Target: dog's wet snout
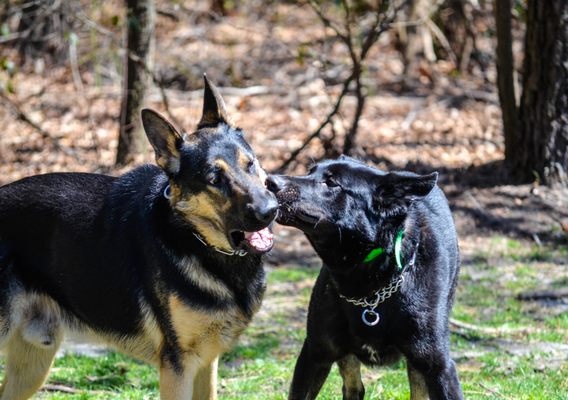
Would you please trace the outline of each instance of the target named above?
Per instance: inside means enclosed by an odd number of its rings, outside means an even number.
[[[271,222],[275,218],[278,207],[278,203],[274,197],[271,196],[261,202],[248,204],[249,210],[253,213],[256,220],[262,223],[267,224]]]
[[[280,204],[293,202],[297,201],[300,197],[300,190],[297,184],[296,184],[289,178],[291,177],[283,176],[272,175],[267,178],[266,183],[267,189],[275,194],[277,199]]]

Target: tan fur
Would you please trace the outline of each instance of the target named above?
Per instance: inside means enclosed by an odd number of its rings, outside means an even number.
[[[23,339],[20,332],[16,332],[11,338],[7,345],[6,358],[6,365],[4,381],[2,386],[0,400],[24,400],[29,398],[41,387],[47,376],[60,343],[58,342],[47,348],[37,347]]]
[[[63,329],[60,309],[54,301],[46,296],[34,294],[26,294],[21,287],[17,287],[12,290],[12,301],[10,307],[11,322],[5,345],[6,355],[5,377],[0,392],[0,400],[21,400],[28,399],[41,387],[47,376],[55,355],[63,338]]]
[[[56,347],[63,339],[66,332],[86,339],[91,342],[106,344],[124,353],[149,363],[157,364],[158,358],[158,350],[163,338],[156,321],[148,306],[141,303],[141,308],[144,314],[144,321],[140,335],[127,337],[101,333],[93,331],[78,320],[74,319],[69,315],[64,318],[63,313],[56,301],[45,295],[27,292],[18,287],[10,293],[11,300],[10,311],[11,319],[7,342],[1,347],[8,347],[12,336],[17,336],[31,345],[38,348],[49,349]]]
[[[428,400],[429,396],[428,391],[424,378],[421,373],[407,363],[407,371],[409,380],[410,388],[410,400]]]
[[[222,282],[218,280],[213,276],[196,260],[190,257],[185,257],[178,262],[181,268],[188,280],[205,291],[221,299],[228,299],[232,297],[232,294],[227,286]]]
[[[194,400],[217,400],[217,383],[218,361],[218,357],[214,361],[203,367],[199,370],[194,380],[193,397]]]
[[[63,334],[61,312],[57,304],[53,300],[46,296],[34,294],[20,299],[19,309],[13,310],[19,317],[20,334],[23,339],[34,346],[40,348],[49,349],[61,342]]]
[[[179,133],[175,132],[177,133],[168,135],[166,139],[167,143],[167,152],[162,153],[156,157],[156,163],[163,169],[169,171],[173,173],[178,173],[180,166],[180,155],[179,151],[176,146],[176,140],[178,140]]]
[[[175,295],[169,296],[169,306],[173,328],[176,333],[181,348],[187,353],[194,354],[198,356],[202,366],[211,362],[221,353],[229,349],[248,324],[249,320],[240,313],[236,308],[227,312],[217,313],[206,312],[194,309],[187,305]]]
[[[261,167],[259,162],[257,161],[259,160],[255,160],[255,162],[256,170],[258,171],[258,175],[262,184],[266,186],[266,183],[267,175],[264,169]]]
[[[225,222],[221,216],[225,215],[231,203],[227,200],[222,201],[217,194],[213,190],[208,190],[198,194],[185,197],[182,196],[181,200],[175,204],[175,208],[182,213],[187,220],[195,227],[199,234],[203,236],[208,244],[223,249],[228,250],[232,249],[225,232]]]
[[[91,331],[78,321],[71,321],[69,325],[65,325],[61,310],[55,301],[49,297],[18,290],[13,293],[10,313],[12,317],[11,329],[4,344],[7,359],[4,384],[0,390],[0,400],[21,400],[28,399],[40,388],[48,374],[54,356],[63,338],[63,331],[76,331],[92,340],[108,344],[120,351],[147,362],[160,366],[160,387],[161,399],[170,400],[190,399],[195,390],[193,399],[216,400],[217,360],[220,354],[230,348],[250,321],[236,307],[225,312],[209,313],[195,310],[176,296],[169,297],[169,306],[172,324],[183,352],[182,357],[183,372],[179,375],[168,365],[160,364],[160,350],[164,339],[153,314],[146,305],[140,305],[144,311],[144,321],[140,335],[132,337],[116,337]],[[198,263],[185,260],[185,270],[195,272],[187,274],[190,278],[206,282],[205,287],[226,298],[231,296],[230,291],[220,283],[214,284],[214,279],[207,274]]]
[[[169,199],[171,205],[173,206],[181,200],[181,196],[182,192],[180,187],[170,182],[170,197],[171,195],[170,201]]]
[[[161,366],[160,391],[162,399],[183,399],[192,397],[180,397],[187,396],[191,391],[194,400],[217,400],[216,388],[217,384],[217,365],[219,355],[230,348],[248,324],[249,320],[236,309],[231,309],[227,312],[212,313],[193,309],[175,295],[171,295],[168,301],[172,324],[181,348],[184,353],[182,374],[177,374],[166,365]],[[190,385],[188,381],[194,382]]]
[[[215,165],[226,174],[230,176],[232,170],[230,166],[224,159],[220,158],[219,158],[214,161]]]
[[[164,362],[160,367],[160,400],[198,400],[196,399],[192,399],[195,375],[196,375],[198,368],[198,364],[190,358],[184,362],[184,370],[180,373],[176,372],[171,366]]]
[[[363,384],[361,380],[360,361],[353,355],[348,355],[337,362],[340,374],[343,380],[343,384],[345,388],[346,395],[345,400],[359,400],[358,394],[363,390]]]
[[[238,149],[237,152],[237,156],[239,166],[244,170],[247,170],[247,168],[251,160],[242,150]]]

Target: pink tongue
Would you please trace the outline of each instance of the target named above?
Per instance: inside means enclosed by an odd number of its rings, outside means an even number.
[[[256,232],[244,232],[245,239],[247,240],[250,246],[260,251],[263,251],[268,249],[272,246],[273,242],[273,235],[270,231],[268,227]]]

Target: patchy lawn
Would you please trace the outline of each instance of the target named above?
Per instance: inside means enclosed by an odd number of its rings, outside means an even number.
[[[519,294],[566,286],[568,275],[566,264],[568,253],[566,248],[544,247],[500,236],[479,237],[477,246],[463,246],[463,267],[453,317],[467,327],[453,325],[452,352],[458,368],[466,399],[547,399],[566,399],[568,368],[568,304],[562,298],[533,301],[521,300]],[[263,307],[234,350],[223,356],[220,367],[219,394],[221,399],[285,399],[296,359],[305,334],[306,311],[310,292],[318,272],[318,266],[302,266],[295,263],[269,268],[269,288]],[[158,376],[154,369],[115,352],[96,357],[68,354],[57,359],[45,390],[35,397],[42,399],[152,399],[158,397]],[[390,367],[375,369],[363,368],[363,378],[366,388],[366,399],[408,399],[409,391],[404,361]],[[341,383],[338,371],[334,367],[320,395],[320,399],[340,399]],[[289,231],[283,238],[284,242],[303,240]]]

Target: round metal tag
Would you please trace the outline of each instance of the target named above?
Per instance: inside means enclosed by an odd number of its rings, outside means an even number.
[[[362,322],[368,326],[374,326],[378,324],[380,319],[380,317],[378,313],[373,310],[369,309],[365,309],[362,314]]]

